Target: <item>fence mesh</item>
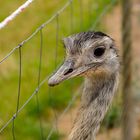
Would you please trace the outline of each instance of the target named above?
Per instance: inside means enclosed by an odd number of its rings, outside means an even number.
[[[42,75],[42,71],[43,67],[47,68],[46,67],[44,63],[43,58],[44,53],[48,53],[46,54],[49,55],[49,53],[45,52],[49,48],[45,48],[46,45],[44,32],[45,32],[45,34],[48,29],[49,24],[55,25],[54,26],[53,32],[54,33],[50,32],[46,35],[49,36],[49,33],[55,34],[52,40],[55,41],[55,48],[54,46],[50,46],[47,43],[47,47],[54,47],[54,63],[52,67],[55,68],[58,66],[60,59],[58,55],[62,52],[59,47],[61,47],[60,40],[62,36],[62,32],[59,31],[62,30],[63,19],[62,16],[69,8],[69,18],[67,22],[67,29],[65,29],[68,34],[71,34],[77,32],[76,25],[77,19],[79,20],[80,26],[78,31],[89,30],[93,30],[99,28],[99,25],[102,20],[102,19],[111,8],[115,5],[117,1],[115,0],[110,0],[101,11],[98,16],[94,20],[94,14],[99,7],[100,9],[100,5],[95,5],[95,1],[90,0],[86,1],[86,0],[68,0],[60,10],[59,10],[46,21],[39,26],[36,30],[24,40],[15,47],[9,52],[8,51],[7,55],[0,60],[0,65],[1,65],[10,59],[11,56],[18,52],[18,74],[17,72],[18,80],[18,90],[17,95],[15,112],[10,119],[2,124],[0,130],[0,134],[3,134],[4,131],[9,130],[9,126],[11,123],[11,127],[12,126],[10,130],[12,133],[13,140],[16,140],[16,138],[18,134],[16,130],[16,118],[20,118],[20,114],[27,105],[35,98],[36,107],[36,111],[38,115],[39,125],[39,131],[40,139],[43,140],[45,139],[48,140],[52,139],[52,136],[56,131],[57,135],[61,135],[59,131],[58,123],[64,116],[68,111],[71,117],[71,123],[73,120],[73,114],[69,112],[71,112],[71,108],[79,96],[80,91],[81,93],[82,86],[78,87],[77,90],[71,90],[70,92],[76,91],[75,93],[70,95],[70,99],[66,104],[61,111],[56,110],[54,101],[55,102],[53,98],[54,94],[51,92],[57,92],[57,88],[52,91],[53,90],[49,88],[45,91],[47,91],[48,99],[46,102],[48,101],[51,105],[51,109],[52,113],[51,116],[53,116],[51,127],[47,134],[45,133],[44,128],[46,131],[44,124],[44,118],[42,118],[41,105],[40,107],[41,102],[39,97],[39,93],[41,89],[44,85],[47,86],[46,84],[48,79],[48,75],[41,77]],[[36,83],[37,86],[35,88],[33,92],[23,104],[21,104],[21,99],[20,101],[21,95],[22,78],[23,72],[23,55],[24,51],[23,51],[25,44],[27,44],[33,39],[39,36],[40,36],[39,38],[39,42],[40,46],[38,50],[39,54],[38,61],[38,71]],[[105,129],[106,131],[110,124],[111,126],[110,119],[113,115],[109,113],[110,117],[107,117],[104,122],[105,124]],[[76,1],[77,5],[79,5],[79,17],[74,16],[77,15],[74,4],[75,4],[75,1]],[[122,118],[122,113],[123,111],[119,109],[119,114],[121,114],[116,120],[116,122],[120,121]],[[113,104],[114,106],[112,107],[116,107],[115,104],[121,104],[119,99]],[[71,89],[73,89],[73,81],[70,81],[70,85],[72,85]],[[135,92],[138,92],[137,88],[134,88]],[[83,24],[88,23],[88,26]],[[118,112],[118,108],[114,108],[117,110]],[[49,59],[45,61],[50,61]],[[30,48],[26,48],[28,49],[30,50]],[[12,94],[15,94],[15,90],[14,93]],[[28,52],[31,53],[30,51]]]

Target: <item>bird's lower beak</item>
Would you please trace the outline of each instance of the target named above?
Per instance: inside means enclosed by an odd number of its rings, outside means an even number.
[[[82,74],[88,70],[95,67],[93,66],[95,65],[90,65],[84,66],[86,65],[76,68],[74,68],[74,64],[73,61],[65,61],[61,67],[49,78],[48,83],[49,86],[53,86],[57,85],[63,81],[74,77]]]

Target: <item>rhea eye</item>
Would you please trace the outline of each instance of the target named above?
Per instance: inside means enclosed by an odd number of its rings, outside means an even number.
[[[104,46],[100,46],[100,47],[95,48],[94,52],[93,52],[95,57],[101,57],[105,52],[105,47]]]

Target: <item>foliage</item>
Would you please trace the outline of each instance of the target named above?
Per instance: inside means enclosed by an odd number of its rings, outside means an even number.
[[[108,129],[116,127],[120,125],[121,113],[121,109],[119,105],[113,105],[109,111],[104,119],[103,123],[103,127],[107,128]]]

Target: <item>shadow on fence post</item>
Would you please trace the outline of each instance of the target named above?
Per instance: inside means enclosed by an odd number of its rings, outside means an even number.
[[[133,140],[133,135],[134,121],[133,117],[134,113],[133,114],[134,108],[133,110],[134,105],[133,101],[132,84],[132,48],[131,31],[131,15],[132,5],[131,0],[122,0],[122,37],[123,55],[123,87],[122,91],[123,95],[123,116],[122,140]]]

